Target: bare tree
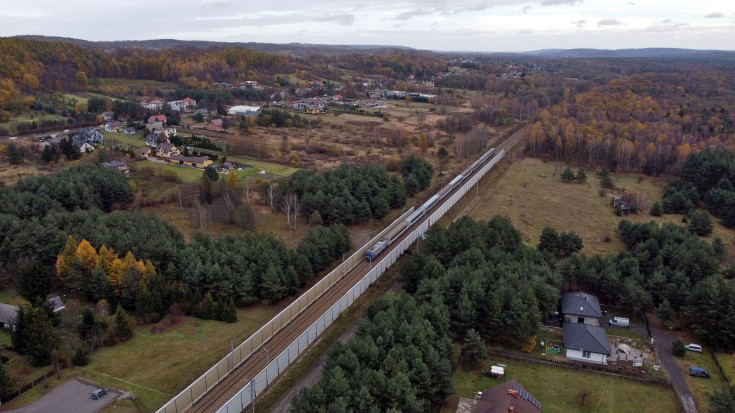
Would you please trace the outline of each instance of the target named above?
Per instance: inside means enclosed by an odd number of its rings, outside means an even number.
[[[271,183],[268,188],[266,196],[270,206],[272,213],[274,210],[275,204],[276,192],[275,185]]]
[[[293,228],[295,231],[296,227],[296,223],[297,219],[301,212],[302,205],[300,199],[296,194],[292,194],[294,199],[293,200]]]
[[[250,199],[251,193],[255,185],[255,180],[251,177],[249,177],[244,180],[243,185],[246,197],[246,202],[250,203]]]
[[[290,229],[291,227],[291,213],[294,207],[294,199],[297,198],[295,194],[291,193],[287,193],[283,198],[281,204],[281,209],[287,217],[287,224]]]

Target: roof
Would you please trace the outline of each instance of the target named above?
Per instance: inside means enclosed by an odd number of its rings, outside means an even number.
[[[582,351],[588,351],[600,354],[610,354],[612,346],[607,340],[606,334],[604,328],[581,323],[564,323],[563,332],[563,339],[565,348]]]
[[[141,154],[145,154],[150,153],[151,149],[148,147],[144,147],[140,149]]]
[[[53,297],[48,300],[54,312],[57,312],[62,310],[66,308],[63,302],[59,296],[54,296],[56,297]]]
[[[216,126],[222,126],[222,119],[214,119],[210,121],[210,123]]]
[[[118,161],[112,160],[114,161],[104,162],[103,161],[102,166],[105,167],[110,168],[114,168],[125,167],[126,165],[126,163],[124,162]]]
[[[176,146],[170,143],[164,143],[166,142],[159,144],[156,150],[159,151],[168,152],[172,151],[175,147]]]
[[[208,161],[208,157],[190,157],[173,155],[169,159],[178,161],[183,162],[200,163],[204,163],[207,159]]]
[[[562,295],[561,304],[561,309],[563,314],[579,315],[589,317],[601,318],[602,315],[598,298],[596,296],[580,292],[569,292]]]
[[[0,322],[7,324],[13,324],[17,316],[18,307],[10,304],[0,303]]]
[[[135,128],[133,127],[127,127],[126,129],[125,127],[125,132],[130,132],[134,133],[135,132]]]
[[[196,102],[195,100],[189,97],[187,97],[181,100],[184,102]]]
[[[512,379],[482,392],[476,400],[476,404],[472,411],[474,413],[508,413],[509,408],[512,404],[514,413],[537,413],[541,412],[541,403],[537,400],[514,379]],[[511,394],[516,393],[517,397]]]
[[[167,120],[167,117],[164,115],[154,115],[149,117],[148,122],[149,123],[157,121],[163,122]]]

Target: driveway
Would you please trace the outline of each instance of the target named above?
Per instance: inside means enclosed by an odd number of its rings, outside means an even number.
[[[698,410],[689,388],[685,380],[684,374],[675,359],[671,351],[672,343],[675,338],[675,333],[664,329],[659,325],[657,320],[653,316],[648,315],[651,330],[654,341],[654,346],[661,360],[661,366],[668,372],[673,385],[676,387],[683,403],[685,412],[690,413],[698,413]]]
[[[71,379],[64,384],[56,388],[38,400],[27,406],[17,409],[7,411],[13,413],[46,413],[50,412],[59,413],[95,413],[119,396],[121,393],[115,390],[111,390],[108,394],[97,400],[90,399],[90,394],[99,387],[84,383],[76,379]]]

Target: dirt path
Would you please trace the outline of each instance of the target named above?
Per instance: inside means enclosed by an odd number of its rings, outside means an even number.
[[[675,359],[671,351],[674,334],[662,328],[658,323],[654,316],[648,315],[652,336],[654,340],[654,345],[659,356],[663,367],[669,374],[672,383],[676,388],[681,398],[686,413],[698,413],[697,407],[690,390],[685,380],[684,374]]]
[[[284,413],[289,411],[292,398],[298,393],[301,388],[306,387],[310,387],[316,384],[321,377],[324,364],[325,364],[327,355],[326,353],[317,360],[311,368],[289,391],[270,412],[275,413]],[[357,328],[362,319],[360,317],[339,339],[340,342],[345,343],[354,336]]]

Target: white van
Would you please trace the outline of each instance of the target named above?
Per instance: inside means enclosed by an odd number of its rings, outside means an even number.
[[[627,328],[629,325],[629,320],[628,318],[620,317],[612,317],[609,321],[609,326],[616,327]]]

